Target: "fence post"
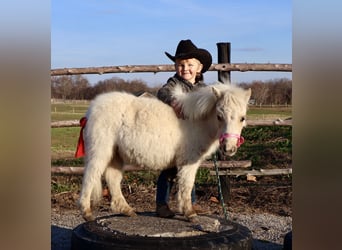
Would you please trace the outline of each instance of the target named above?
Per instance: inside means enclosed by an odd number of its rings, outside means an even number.
[[[221,43],[217,43],[218,55],[218,63],[230,63],[231,45],[231,43],[225,42],[227,43],[219,42]],[[218,80],[223,83],[230,83],[231,77],[231,72],[229,71],[218,71]]]
[[[231,44],[227,42],[226,43],[220,42],[221,43],[217,43],[218,55],[218,63],[230,63]],[[226,204],[229,201],[230,197],[230,183],[229,176],[225,175],[220,175],[219,178],[220,178],[222,193],[223,198]],[[218,71],[218,80],[223,83],[230,83],[231,77],[230,71]]]

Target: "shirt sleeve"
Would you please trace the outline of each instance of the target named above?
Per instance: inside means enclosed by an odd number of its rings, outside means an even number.
[[[171,90],[175,87],[176,83],[172,78],[170,78],[165,85],[161,86],[163,87],[159,89],[157,93],[157,98],[164,102],[165,103],[169,105],[171,104],[172,99],[173,99],[171,94]]]

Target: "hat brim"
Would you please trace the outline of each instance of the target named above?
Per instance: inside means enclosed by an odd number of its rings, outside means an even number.
[[[165,52],[166,56],[174,62],[177,60],[175,59],[184,59],[195,58],[201,62],[203,66],[202,70],[200,71],[203,73],[207,71],[210,67],[212,63],[212,58],[210,54],[207,50],[203,49],[196,49],[198,50],[187,53],[178,54],[177,56],[173,56],[167,52]]]

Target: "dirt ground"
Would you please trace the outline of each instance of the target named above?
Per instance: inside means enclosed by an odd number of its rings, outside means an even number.
[[[281,216],[292,216],[292,178],[287,176],[267,176],[258,178],[255,182],[247,181],[245,177],[234,177],[230,178],[230,199],[226,201],[228,212],[243,213],[255,212],[260,213],[268,213]],[[155,203],[156,187],[152,184],[148,185],[126,184],[122,184],[122,190],[127,202],[139,212],[155,211]],[[211,214],[223,215],[223,210],[220,204],[217,185],[200,185],[196,187],[197,202],[205,209],[209,210]],[[51,205],[54,210],[77,210],[77,201],[79,197],[79,188],[75,188],[75,191],[60,192],[51,194]],[[52,182],[69,182],[80,183],[80,176],[52,176]],[[99,211],[109,211],[109,203],[110,195],[104,187],[104,198],[98,207]],[[177,191],[173,189],[170,199],[170,208],[176,210],[177,208],[174,195]]]

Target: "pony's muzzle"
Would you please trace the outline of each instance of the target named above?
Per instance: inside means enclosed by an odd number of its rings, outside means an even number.
[[[227,146],[227,144],[221,144],[221,150],[225,155],[229,156],[233,156],[237,151],[237,147],[235,146]]]
[[[240,145],[244,143],[244,138],[238,134],[226,133],[225,133],[221,135],[219,139],[221,150],[225,155],[232,156],[237,152],[237,150],[240,146]]]

